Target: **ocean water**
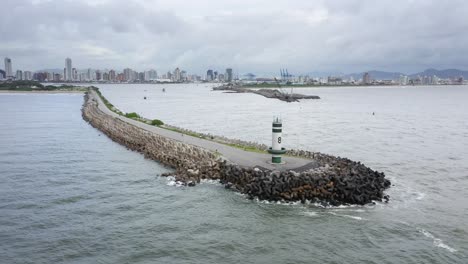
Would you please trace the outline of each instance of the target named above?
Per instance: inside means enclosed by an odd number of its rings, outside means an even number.
[[[172,180],[158,175],[171,170],[115,143],[82,120],[80,110],[83,99],[81,94],[0,94],[0,236],[0,263],[315,263],[320,262],[343,263],[466,263],[468,256],[468,124],[468,86],[384,88],[338,88],[294,89],[298,92],[319,95],[322,99],[290,104],[252,94],[228,94],[210,91],[210,85],[99,85],[105,96],[122,111],[139,113],[147,118],[159,118],[167,123],[198,131],[269,144],[272,117],[279,114],[283,119],[285,147],[312,150],[359,160],[374,169],[385,172],[394,185],[386,192],[391,196],[391,202],[365,206],[347,206],[324,208],[314,204],[275,204],[250,200],[213,182],[207,181],[193,188],[176,186]]]

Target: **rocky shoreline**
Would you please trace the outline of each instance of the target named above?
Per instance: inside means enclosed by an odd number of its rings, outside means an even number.
[[[218,180],[227,187],[245,194],[250,198],[257,198],[261,200],[292,202],[300,201],[304,203],[308,201],[320,202],[333,205],[348,204],[358,204],[362,205],[378,201],[388,201],[388,196],[384,195],[384,190],[390,186],[390,181],[386,179],[384,173],[374,171],[360,163],[347,159],[324,154],[298,150],[289,151],[289,155],[306,158],[314,162],[315,166],[298,171],[290,170],[286,171],[270,170],[259,167],[246,167],[232,163],[215,153],[202,148],[184,143],[155,134],[105,113],[98,108],[98,102],[87,93],[84,98],[82,113],[83,118],[94,127],[101,131],[114,141],[132,150],[142,153],[145,157],[159,162],[175,169],[174,173],[161,176],[174,176],[176,180],[185,185],[194,186],[203,179]]]
[[[310,95],[305,95],[293,93],[284,93],[279,90],[275,89],[262,89],[256,90],[242,87],[231,84],[226,84],[218,87],[213,88],[214,91],[225,91],[229,93],[252,93],[256,94],[261,95],[267,98],[272,98],[287,102],[297,102],[301,99],[320,99],[320,96]]]

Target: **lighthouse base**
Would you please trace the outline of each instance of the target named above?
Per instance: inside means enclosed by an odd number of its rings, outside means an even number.
[[[280,156],[272,156],[272,161],[270,161],[274,164],[280,164],[284,163],[282,161],[282,157]]]
[[[281,148],[281,150],[275,150],[271,148],[269,148],[268,151],[270,154],[274,154],[272,156],[272,163],[275,164],[283,164],[282,159],[282,158],[281,154],[285,154],[286,153],[286,149],[285,148]]]

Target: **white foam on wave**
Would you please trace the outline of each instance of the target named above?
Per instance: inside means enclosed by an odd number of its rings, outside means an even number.
[[[421,187],[415,187],[407,183],[409,182],[404,182],[400,179],[392,177],[390,179],[392,183],[392,187],[385,192],[391,195],[389,204],[385,203],[383,205],[392,207],[393,208],[406,208],[412,206],[413,204],[425,199],[427,195],[419,189]],[[382,206],[382,202],[376,202],[377,205]]]
[[[252,200],[255,202],[261,204],[274,204],[288,206],[293,206],[302,205],[301,201],[288,202],[284,201],[277,201],[261,200],[257,197],[256,197]],[[249,195],[238,192],[233,192],[234,194],[239,195],[247,199],[248,199]],[[308,201],[306,201],[305,205],[312,204]]]
[[[353,210],[351,211],[360,213],[367,212],[363,209],[355,209],[357,210]]]
[[[171,186],[180,187],[184,185],[181,182],[177,181],[176,181],[174,176],[169,176],[166,178],[167,180],[168,181],[166,185],[169,186]]]
[[[416,200],[422,200],[426,195],[426,194],[421,192],[417,192],[416,195],[417,195]]]
[[[307,211],[302,213],[304,214],[302,215],[313,217],[317,217],[318,215],[318,213],[317,212],[313,212]]]
[[[339,214],[332,212],[328,212],[331,214],[337,216],[344,217],[360,221],[364,220],[368,220],[362,217],[350,215],[343,214]]]
[[[444,243],[441,239],[437,238],[429,232],[423,229],[419,229],[420,234],[421,233],[428,238],[432,239],[433,241],[434,246],[442,248],[447,250],[452,253],[456,252],[457,250],[451,247]]]
[[[209,184],[218,185],[220,184],[219,180],[205,179],[201,179],[200,182],[202,184]]]
[[[361,221],[362,220],[368,220],[361,217],[349,215],[341,215],[341,216],[357,220]]]
[[[345,205],[331,206],[328,208],[339,209],[344,209],[353,208],[361,205],[349,204],[349,205]]]
[[[367,211],[363,209],[359,209],[345,208],[334,208],[332,209],[336,209],[332,211],[341,212],[349,212],[364,213]]]

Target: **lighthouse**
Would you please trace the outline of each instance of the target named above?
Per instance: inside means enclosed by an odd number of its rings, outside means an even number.
[[[272,156],[272,163],[277,164],[281,164],[282,160],[281,155],[285,153],[286,152],[285,148],[281,148],[282,142],[282,122],[280,118],[276,117],[273,119],[272,128],[272,147],[270,147],[268,151]]]

